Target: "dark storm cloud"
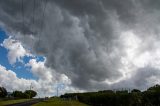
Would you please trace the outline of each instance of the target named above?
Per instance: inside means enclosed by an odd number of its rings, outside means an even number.
[[[104,9],[108,10],[109,11],[116,11],[121,21],[122,19],[124,22],[128,22],[128,23],[133,21],[134,19],[134,15],[133,10],[135,7],[134,0],[125,0],[122,2],[118,0],[88,0],[84,1],[80,0],[81,1],[69,0],[70,1],[62,0],[56,0],[53,2],[55,2],[63,8],[65,8],[67,9],[72,13],[77,16],[78,14],[78,16],[82,16],[86,15],[95,16],[97,21],[102,21],[104,20],[106,14],[105,15],[105,11]],[[102,19],[103,19],[103,20],[99,20]],[[108,13],[107,15],[109,15]],[[101,18],[99,19],[97,18]]]
[[[22,15],[22,1],[18,0],[0,0],[0,25],[6,29],[9,32],[15,33],[20,32],[21,37],[16,35],[16,37],[23,41],[26,45],[31,46],[31,42],[33,42],[33,53],[41,54],[47,58],[46,66],[50,67],[56,70],[56,72],[65,74],[72,80],[72,85],[79,88],[84,89],[90,90],[95,89],[107,88],[108,84],[104,83],[105,80],[113,82],[117,80],[123,76],[120,70],[123,68],[123,64],[121,60],[122,57],[126,56],[124,45],[121,40],[121,32],[128,30],[133,30],[134,34],[135,33],[141,34],[143,29],[144,24],[145,26],[146,19],[141,19],[147,15],[150,17],[153,15],[148,12],[154,9],[159,9],[156,3],[155,3],[150,0],[145,1],[133,0],[122,0],[124,1],[116,0],[47,0],[47,5],[45,0],[41,1],[37,0],[36,1],[34,6],[34,0],[23,0],[24,6]],[[146,39],[142,48],[143,49],[148,44]],[[31,34],[33,35],[34,39],[33,39],[28,36]],[[44,10],[44,16],[42,15]],[[157,17],[154,19],[157,20]]]

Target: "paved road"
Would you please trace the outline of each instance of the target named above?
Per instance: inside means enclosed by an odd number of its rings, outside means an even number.
[[[28,101],[14,104],[6,105],[7,106],[30,106],[39,102],[43,101],[43,99],[36,99],[34,100]]]

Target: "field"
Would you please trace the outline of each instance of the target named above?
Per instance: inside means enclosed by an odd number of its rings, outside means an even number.
[[[77,101],[71,100],[70,101],[66,100],[62,100],[58,98],[53,98],[55,99],[50,99],[46,101],[41,102],[37,104],[31,106],[88,106],[88,105],[81,103]]]
[[[23,102],[31,100],[32,99],[19,99],[15,100],[2,100],[4,101],[0,100],[0,106],[12,104],[17,103]]]

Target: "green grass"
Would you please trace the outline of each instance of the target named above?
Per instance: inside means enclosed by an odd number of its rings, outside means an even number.
[[[53,98],[55,99],[50,99],[46,101],[41,102],[33,105],[31,106],[88,106],[88,105],[81,103],[77,101],[72,100],[70,101],[62,100],[58,98]]]
[[[16,100],[4,100],[2,101],[1,99],[0,104],[0,106],[12,104],[17,103],[23,102],[31,100],[32,99],[18,99]]]

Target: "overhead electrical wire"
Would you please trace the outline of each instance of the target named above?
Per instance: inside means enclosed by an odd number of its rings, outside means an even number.
[[[36,0],[33,0],[33,8],[32,21],[32,34],[33,38],[30,39],[34,40],[34,35],[36,30],[35,29],[35,14],[36,4]],[[34,45],[34,41],[32,41],[31,48],[30,49],[32,50]]]
[[[45,0],[44,5],[44,7],[42,11],[42,19],[41,24],[41,28],[42,30],[43,22],[43,21],[45,17],[45,11],[47,3],[47,0]],[[43,1],[44,0],[42,0],[42,1]]]
[[[35,10],[36,6],[35,8],[36,4],[35,6],[36,2],[35,0],[33,2],[33,17],[32,18],[33,26],[34,28],[35,18]]]
[[[37,29],[38,32],[37,33],[37,37],[38,43],[40,43],[41,35],[42,35],[44,22],[45,14],[46,6],[48,1],[47,0],[43,1],[45,0],[41,0],[40,4],[41,3],[40,5],[44,6],[42,7],[42,12],[40,22],[40,26],[38,31]],[[34,0],[33,3],[33,7],[32,22],[32,30],[33,28],[32,32],[34,32],[31,34],[35,34],[36,30],[36,28],[34,28],[35,26],[35,14],[36,4],[36,0]],[[25,33],[25,28],[24,30],[25,26],[25,25],[24,21],[25,23],[24,16],[24,0],[21,0],[21,6],[22,20],[22,27],[21,25],[22,33],[26,34]],[[31,48],[33,48],[33,44],[32,43]],[[44,5],[43,4],[44,2]]]
[[[20,25],[21,29],[21,33],[25,32],[24,31],[24,4],[23,6],[24,3],[23,2],[25,1],[21,0],[20,6],[20,10],[22,11],[20,11],[22,15],[22,21],[21,19],[22,23]],[[17,64],[15,64],[12,66],[15,71],[16,69],[16,65],[18,67],[19,64],[15,65]],[[15,34],[13,38],[16,40]],[[17,61],[16,60],[16,62],[17,62]]]
[[[21,18],[22,23],[20,25],[21,32],[23,35],[24,29],[24,4],[23,6],[24,3],[23,2],[25,1],[21,0],[20,5],[20,10],[22,17],[21,16],[22,20]],[[19,66],[17,65],[19,64],[15,65],[14,63],[13,68],[15,70],[16,70],[16,66]],[[13,38],[16,40],[15,34]],[[17,61],[16,60],[16,62],[17,62]]]
[[[22,18],[22,33],[24,33],[24,2],[25,1],[21,0],[21,6]]]
[[[40,32],[43,32],[43,27],[45,15],[45,11],[47,3],[47,0],[45,0],[43,9],[42,10],[42,16],[40,26],[40,31],[38,32],[42,31]],[[38,33],[38,34],[38,45],[40,42],[41,35],[42,33]],[[43,3],[43,0],[41,0],[41,3]]]

